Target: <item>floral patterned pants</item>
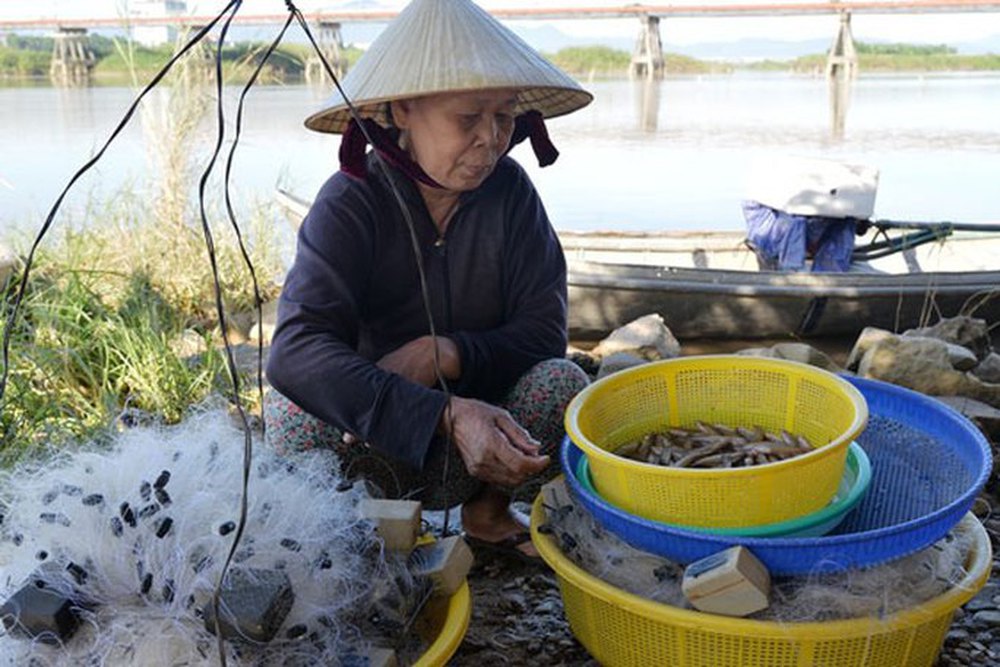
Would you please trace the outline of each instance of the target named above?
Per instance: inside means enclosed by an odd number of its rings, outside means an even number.
[[[369,445],[361,443],[347,444],[343,442],[343,432],[306,412],[272,388],[265,398],[264,414],[268,443],[281,454],[316,448],[328,449],[337,455],[342,473],[347,479],[364,479],[376,494],[392,498],[406,497],[421,500],[427,509],[440,509],[467,501],[481,489],[483,483],[469,475],[457,450],[447,451],[443,437],[432,443],[424,470],[418,470],[382,454]],[[588,384],[588,376],[574,363],[565,359],[551,359],[535,365],[524,374],[498,404],[503,408],[540,443],[542,453],[551,455],[553,460],[548,469],[512,492],[520,499],[532,499],[540,486],[558,473],[558,449],[564,433],[563,417],[567,403]]]

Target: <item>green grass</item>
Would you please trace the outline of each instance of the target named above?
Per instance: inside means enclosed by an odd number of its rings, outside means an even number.
[[[554,54],[544,54],[548,60],[568,73],[578,77],[592,78],[596,76],[601,77],[619,77],[627,74],[631,60],[631,53],[602,46],[565,47]],[[666,74],[695,74],[726,71],[731,71],[731,67],[724,64],[709,63],[678,54],[664,54]]]
[[[216,394],[232,393],[223,354],[205,250],[192,233],[176,244],[149,220],[133,220],[131,225],[99,224],[42,245],[12,338],[10,379],[0,418],[0,463],[6,464],[35,451],[72,440],[95,437],[127,406],[169,423],[177,422],[190,407]],[[228,313],[252,310],[253,296],[248,275],[234,247],[216,239]],[[257,230],[254,261],[268,299],[276,297],[275,280],[281,270],[271,250],[261,247],[271,242]],[[4,319],[0,326],[2,332],[18,284],[15,280],[0,297]],[[244,378],[244,400],[254,404],[253,383]]]
[[[24,78],[31,77],[48,76],[51,57],[50,53],[26,50],[18,50],[0,46],[0,76]]]
[[[197,156],[187,149],[209,105],[202,80],[180,76],[172,78],[167,105],[141,117],[155,143],[148,146],[154,167],[148,181],[88,207],[82,221],[62,219],[40,246],[11,340],[10,376],[0,415],[0,465],[67,442],[100,437],[126,406],[167,423],[177,422],[194,405],[218,394],[231,395],[231,384],[222,349],[212,274],[194,195]],[[235,234],[222,212],[220,193],[210,191],[208,217],[212,227],[225,310],[248,325],[255,301],[250,275],[239,250]],[[250,215],[239,221],[266,302],[276,297],[283,269],[271,207],[252,203]],[[2,335],[18,284],[0,285],[0,331]],[[254,382],[242,381],[244,404],[255,404]],[[4,239],[23,252],[30,240]]]
[[[121,82],[136,78],[147,79],[164,66],[176,50],[174,45],[168,44],[151,48],[97,35],[89,35],[89,46],[97,61],[94,71],[95,78],[102,83]],[[7,40],[8,46],[0,46],[0,77],[13,78],[48,76],[53,46],[53,38],[10,35]],[[263,82],[297,80],[303,78],[306,61],[313,55],[312,46],[305,44],[287,43],[279,46],[270,57],[261,75]],[[226,78],[235,82],[245,81],[262,58],[269,44],[265,42],[229,43],[223,50],[223,67]],[[204,49],[195,48],[186,56],[191,63],[200,62],[208,69],[214,67],[215,50],[214,46]],[[356,47],[348,46],[342,52],[349,66],[353,65],[363,52]],[[186,41],[188,36],[182,35],[180,41]]]
[[[958,55],[954,48],[943,45],[896,44],[870,44],[859,42],[856,46],[860,72],[922,72],[945,71],[988,71],[1000,69],[1000,54],[970,55]],[[827,54],[813,54],[788,61],[764,61],[741,66],[745,69],[760,71],[787,71],[811,73],[825,71]]]

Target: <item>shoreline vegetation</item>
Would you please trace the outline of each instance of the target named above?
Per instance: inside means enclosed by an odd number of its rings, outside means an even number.
[[[175,423],[200,406],[233,404],[232,389],[216,307],[213,278],[196,201],[201,155],[189,148],[212,105],[206,79],[190,74],[188,61],[182,61],[160,85],[170,91],[140,108],[140,120],[160,142],[147,146],[151,168],[148,177],[88,206],[83,220],[71,220],[39,246],[17,321],[10,333],[9,379],[0,409],[0,468],[78,442],[103,442],[109,433],[140,423]],[[256,299],[248,269],[213,185],[206,200],[213,236],[228,338],[242,352],[257,351],[253,338]],[[272,204],[252,201],[250,212],[237,220],[259,284],[262,303],[274,301],[284,271]],[[14,274],[0,281],[0,336],[4,331],[18,291],[29,238],[1,238],[17,255]],[[260,410],[255,374],[237,361],[242,405],[258,415]]]
[[[871,44],[857,42],[860,73],[970,71],[1000,71],[1000,54],[960,55],[955,48],[945,45],[899,44]],[[127,83],[135,77],[151,77],[174,53],[173,45],[145,47],[124,41],[91,34],[88,38],[91,51],[97,60],[93,73],[94,84]],[[668,52],[665,56],[667,75],[724,74],[740,71],[815,74],[825,72],[826,54],[813,54],[786,60],[758,60],[745,62],[704,60]],[[7,84],[47,79],[53,46],[53,38],[21,36],[10,33],[0,44],[0,80]],[[588,79],[619,77],[627,74],[631,57],[629,52],[604,46],[566,47],[555,53],[543,54],[553,63],[575,76]],[[306,44],[284,44],[275,51],[263,73],[263,81],[273,83],[303,80],[306,63],[312,52]],[[223,61],[228,75],[236,78],[247,77],[268,46],[263,43],[242,42],[229,45],[223,51]],[[349,68],[363,51],[350,45],[343,52]],[[205,50],[191,54],[191,60],[201,59],[211,61],[215,51]]]

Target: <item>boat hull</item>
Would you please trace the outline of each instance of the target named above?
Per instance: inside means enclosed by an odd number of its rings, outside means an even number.
[[[623,324],[649,313],[659,313],[677,338],[716,338],[844,337],[857,335],[867,325],[898,332],[959,314],[971,314],[991,322],[1000,320],[1000,298],[983,298],[1000,287],[1000,271],[982,271],[959,273],[925,273],[902,275],[870,274],[817,274],[717,270],[602,263],[570,259],[568,269],[570,338],[583,340],[599,338]]]

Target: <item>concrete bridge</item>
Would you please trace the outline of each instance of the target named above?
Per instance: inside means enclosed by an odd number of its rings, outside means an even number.
[[[638,19],[640,26],[630,68],[630,76],[661,78],[664,67],[660,22],[668,18],[839,15],[841,20],[828,57],[827,73],[834,77],[845,72],[852,77],[856,74],[857,60],[850,31],[851,14],[899,14],[1000,12],[1000,0],[861,0],[850,1],[813,1],[717,4],[631,4],[618,6],[497,8],[488,11],[501,20]],[[215,16],[186,14],[181,0],[140,0],[130,5],[138,10],[128,17],[43,17],[19,19],[0,19],[0,32],[30,29],[53,29],[56,37],[52,73],[57,83],[71,84],[86,80],[93,65],[93,58],[86,49],[86,29],[101,27],[129,27],[135,35],[141,30],[204,27]],[[318,26],[320,44],[329,60],[342,72],[344,67],[340,26],[345,23],[386,23],[397,15],[399,11],[365,11],[325,10],[302,13],[311,24]],[[240,13],[233,23],[244,25],[270,25],[283,23],[288,14],[260,14]],[[319,68],[316,60],[307,64],[307,75]]]

